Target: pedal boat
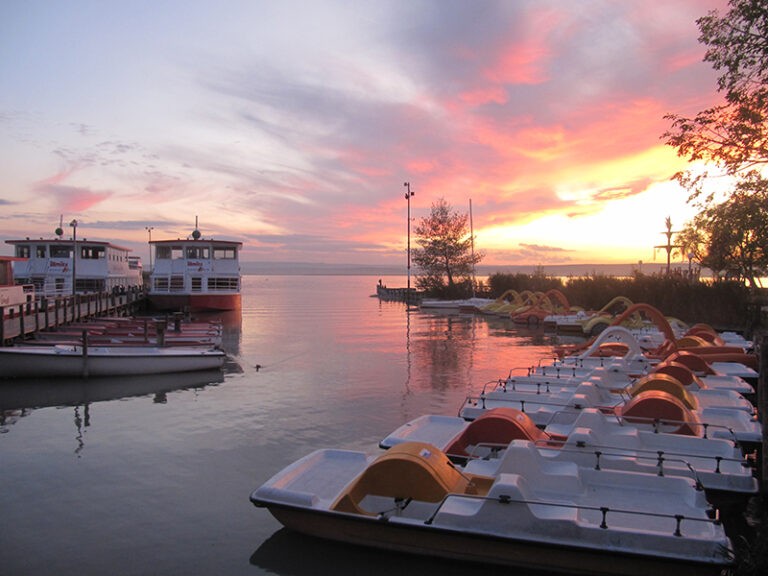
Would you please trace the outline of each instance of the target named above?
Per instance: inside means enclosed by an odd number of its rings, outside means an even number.
[[[547,462],[526,443],[511,442],[503,462],[494,477],[463,472],[439,449],[427,443],[405,442],[373,458],[364,453],[340,450],[318,450],[288,466],[252,493],[250,499],[257,507],[266,507],[286,528],[317,537],[401,552],[559,572],[638,576],[655,572],[698,575],[718,573],[732,562],[729,539],[703,496],[688,479],[634,474],[621,471],[585,469],[569,462]]]
[[[586,409],[579,413],[572,423],[550,426],[542,431],[524,412],[511,408],[497,408],[488,411],[472,422],[456,417],[433,415],[424,415],[401,426],[380,442],[380,448],[387,449],[407,441],[421,441],[437,446],[455,463],[462,464],[475,460],[484,461],[485,474],[494,474],[507,446],[514,440],[528,440],[548,462],[573,461],[580,466],[601,469],[613,469],[644,474],[688,477],[699,483],[712,503],[733,504],[757,493],[758,482],[740,447],[730,440],[648,431],[608,416],[595,409]]]
[[[653,379],[634,385],[627,396],[615,401],[607,400],[598,382],[590,381],[581,383],[574,389],[558,389],[547,394],[537,390],[509,390],[503,387],[475,396],[468,396],[459,410],[459,415],[466,420],[475,420],[487,410],[499,407],[509,407],[518,409],[527,414],[538,427],[544,427],[551,423],[555,417],[563,417],[568,414],[571,419],[584,408],[596,408],[639,426],[659,431],[675,430],[683,425],[687,426],[689,435],[730,439],[749,445],[758,446],[762,440],[762,427],[755,414],[750,410],[719,406],[701,406],[698,400],[667,375],[657,375]]]

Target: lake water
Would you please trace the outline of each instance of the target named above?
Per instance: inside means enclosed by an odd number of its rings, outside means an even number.
[[[243,313],[228,317],[224,345],[233,359],[225,375],[191,374],[166,377],[50,382],[0,381],[0,574],[274,574],[285,575],[336,574],[419,574],[439,572],[469,576],[489,573],[488,568],[412,557],[313,540],[285,531],[267,511],[250,505],[249,494],[278,470],[315,449],[331,447],[378,453],[378,442],[399,425],[428,412],[455,415],[466,395],[478,392],[486,382],[506,376],[511,368],[529,366],[550,355],[555,338],[543,332],[515,327],[508,319],[408,310],[402,302],[380,302],[373,295],[378,278],[337,276],[246,276],[243,281]],[[405,286],[405,278],[381,278],[389,286]]]

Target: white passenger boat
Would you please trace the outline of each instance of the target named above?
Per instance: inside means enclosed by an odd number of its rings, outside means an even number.
[[[56,239],[24,239],[6,240],[7,244],[13,245],[17,259],[14,263],[15,283],[33,285],[36,295],[50,297],[77,293],[125,290],[141,287],[143,281],[140,265],[137,258],[129,256],[131,250],[108,242],[76,238],[74,234],[72,238],[67,239],[63,238],[63,231],[60,227],[57,232],[61,232]]]
[[[319,450],[286,467],[251,494],[254,505],[267,508],[285,527],[318,537],[391,550],[549,571],[612,575],[691,574],[718,573],[731,563],[730,542],[702,493],[686,478],[635,474],[616,470],[590,469],[566,462],[548,462],[528,443],[511,442],[492,477],[458,469],[439,449],[427,443],[405,442],[374,458],[364,453],[340,450]]]
[[[154,240],[150,242],[154,253],[154,263],[151,274],[148,298],[151,306],[157,310],[184,310],[199,311],[214,310],[221,311],[241,309],[241,276],[239,262],[239,253],[242,246],[242,242],[204,238],[196,227],[191,236],[185,239],[167,240]]]
[[[758,483],[739,446],[728,440],[648,431],[606,415],[595,409],[585,409],[569,422],[552,424],[542,431],[526,414],[511,408],[496,408],[470,422],[458,417],[435,415],[424,415],[401,426],[381,441],[380,447],[386,449],[407,441],[425,442],[438,447],[457,464],[476,459],[485,461],[483,474],[493,475],[500,461],[498,457],[514,439],[531,441],[547,461],[573,461],[582,466],[648,474],[674,475],[695,478],[708,493],[719,499],[751,496],[757,492]]]
[[[122,375],[156,374],[216,369],[222,367],[227,355],[221,350],[208,347],[104,346],[63,345],[41,346],[19,346],[0,347],[0,378],[80,377]]]

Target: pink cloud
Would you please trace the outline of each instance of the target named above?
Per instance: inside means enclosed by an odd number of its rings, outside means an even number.
[[[87,188],[68,185],[62,183],[78,170],[75,166],[68,170],[64,170],[38,182],[33,187],[34,193],[50,197],[56,201],[59,210],[66,212],[83,212],[103,202],[114,194],[108,191],[96,192]]]

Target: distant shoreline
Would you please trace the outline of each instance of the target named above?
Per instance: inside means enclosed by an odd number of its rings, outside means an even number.
[[[572,276],[579,277],[595,275],[616,276],[629,276],[639,269],[642,273],[650,275],[666,271],[666,263],[651,262],[641,264],[583,264],[561,265],[492,265],[478,266],[476,275],[483,277],[498,273],[505,274],[531,274],[539,270],[548,276],[565,277]],[[243,275],[319,275],[354,276],[405,276],[407,272],[404,267],[367,265],[308,263],[274,262],[240,262]],[[671,265],[672,269],[688,270],[688,264],[678,262]],[[417,274],[412,267],[411,274]]]

